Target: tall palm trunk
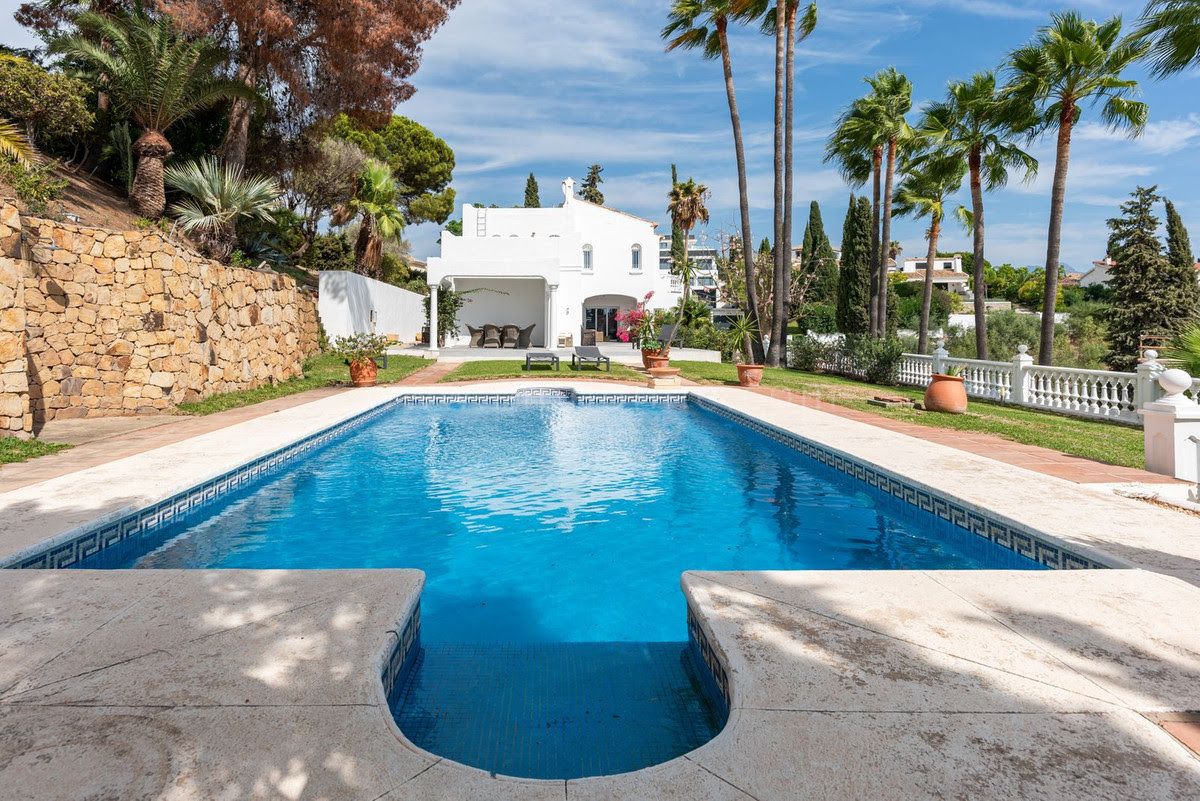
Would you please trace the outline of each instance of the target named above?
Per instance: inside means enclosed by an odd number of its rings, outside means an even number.
[[[787,0],[777,0],[776,13],[774,123],[774,239],[771,320],[770,337],[766,360],[768,366],[779,366],[780,360],[781,342],[786,331],[786,299],[784,292],[786,265],[790,258],[790,243],[785,241],[784,218],[784,109],[787,21]]]
[[[781,360],[786,367],[787,356],[787,326],[791,312],[790,303],[793,260],[792,239],[794,182],[793,177],[794,152],[793,143],[795,39],[799,2],[788,2],[785,80],[784,139],[784,201],[783,240],[786,244],[785,262],[780,291],[784,299],[784,313],[780,331]]]
[[[752,353],[748,355],[754,363],[762,363],[764,354],[761,336],[761,320],[758,311],[759,302],[751,232],[745,152],[740,116],[735,91],[727,33],[727,19],[721,18],[716,22],[721,51],[722,64],[733,133],[738,179],[742,237],[741,245],[746,285],[746,314],[753,322],[756,333],[751,339]]]
[[[167,139],[158,131],[146,130],[133,145],[133,150],[138,158],[130,195],[130,204],[138,214],[149,219],[158,219],[163,215],[166,205],[164,178],[164,163],[173,151]]]
[[[887,336],[888,327],[887,320],[887,309],[889,290],[887,250],[891,241],[891,232],[893,188],[897,157],[897,140],[893,138],[888,142],[885,181],[883,200],[882,225],[879,266],[880,274],[879,282],[880,290],[878,300],[879,304],[878,319],[880,337]]]
[[[940,231],[940,221],[936,217],[931,219],[930,228],[928,234],[928,249],[924,281],[918,343],[918,353],[927,354],[929,334],[929,322],[932,300],[934,264],[936,257],[937,247]]]
[[[870,336],[881,336],[879,320],[879,296],[886,288],[879,285],[879,266],[882,249],[880,240],[882,147],[874,147],[872,155],[872,179],[873,187],[871,245],[870,263],[869,332]]]
[[[971,148],[968,159],[972,205],[973,243],[973,271],[975,334],[977,359],[989,359],[988,348],[986,306],[985,245],[984,208],[981,174],[981,149],[978,144]]]
[[[254,107],[254,100],[242,97],[235,97],[231,104],[225,137],[221,149],[222,158],[225,163],[239,167],[244,167],[247,157],[250,125]],[[250,89],[256,88],[258,81],[258,71],[254,57],[246,53],[237,70],[237,80]]]
[[[688,265],[688,238],[690,234],[690,229],[681,229],[683,236],[682,251],[683,263],[681,266],[680,273],[683,280],[683,290],[681,311],[679,323],[682,323],[683,310],[690,298],[691,290],[691,272]]]
[[[375,221],[372,215],[365,213],[360,216],[361,220],[355,245],[356,263],[356,272],[377,279],[378,266],[382,255],[382,243],[377,234]]]
[[[1055,317],[1059,272],[1062,219],[1063,215],[1075,104],[1073,98],[1064,98],[1060,114],[1056,150],[1056,159],[1052,190],[1045,271],[1046,282],[1042,308],[1041,337],[1038,358],[1039,365],[1053,365],[1053,352],[1055,325]]]

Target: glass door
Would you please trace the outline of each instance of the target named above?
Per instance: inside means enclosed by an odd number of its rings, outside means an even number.
[[[585,309],[585,329],[595,330],[599,334],[598,338],[607,341],[615,341],[617,337],[617,323],[616,316],[619,308],[613,307],[590,307]]]

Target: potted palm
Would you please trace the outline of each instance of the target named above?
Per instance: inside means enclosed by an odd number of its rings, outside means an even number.
[[[367,333],[359,333],[354,335],[335,338],[331,350],[334,354],[343,358],[348,362],[352,384],[357,387],[367,387],[376,385],[378,367],[375,360],[384,354],[388,343],[385,337]]]
[[[961,365],[949,365],[944,374],[934,373],[924,395],[923,405],[926,410],[955,414],[962,414],[967,410],[968,400],[965,388],[964,379],[961,374],[962,370]]]
[[[735,354],[739,359],[736,365],[738,374],[738,378],[740,386],[753,387],[758,386],[761,382],[763,371],[763,365],[748,363],[741,359],[750,359],[752,354],[751,339],[758,331],[753,320],[746,315],[742,315],[735,319],[729,329],[729,333],[735,344]]]

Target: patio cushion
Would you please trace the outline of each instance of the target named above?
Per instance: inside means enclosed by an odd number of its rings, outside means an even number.
[[[500,328],[493,324],[485,324],[483,328],[483,348],[497,348],[501,347],[500,334]]]
[[[483,339],[484,329],[475,327],[467,324],[467,327],[470,337],[469,347],[481,347]]]
[[[530,346],[532,333],[536,324],[532,324],[527,327],[519,330],[519,336],[517,346],[518,349],[528,349]]]
[[[502,347],[507,348],[516,348],[519,340],[519,330],[517,326],[513,324],[507,324],[502,327],[501,332]]]

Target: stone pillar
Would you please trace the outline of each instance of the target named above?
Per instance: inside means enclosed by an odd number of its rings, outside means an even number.
[[[432,355],[437,356],[439,349],[438,324],[438,296],[439,288],[437,284],[430,284],[429,309],[429,336],[428,349]]]
[[[1135,405],[1138,409],[1149,403],[1156,401],[1162,393],[1157,379],[1165,369],[1161,363],[1157,361],[1158,353],[1154,350],[1146,350],[1145,355],[1146,359],[1137,365],[1136,371],[1138,376],[1136,390]]]
[[[1157,382],[1165,394],[1160,399],[1143,404],[1138,413],[1143,417],[1146,468],[1150,471],[1193,482],[1200,482],[1200,404],[1183,394],[1193,383],[1192,377],[1183,369],[1172,369],[1161,372]]]
[[[546,347],[549,349],[557,348],[558,343],[557,318],[557,304],[556,299],[557,285],[553,284],[547,284],[546,291],[546,305],[547,309],[546,322],[546,334],[547,340]]]
[[[1010,402],[1018,404],[1026,404],[1029,400],[1030,379],[1029,370],[1034,363],[1034,359],[1028,354],[1028,346],[1021,343],[1018,347],[1018,352],[1013,361],[1013,370],[1011,386],[1011,395]]]

